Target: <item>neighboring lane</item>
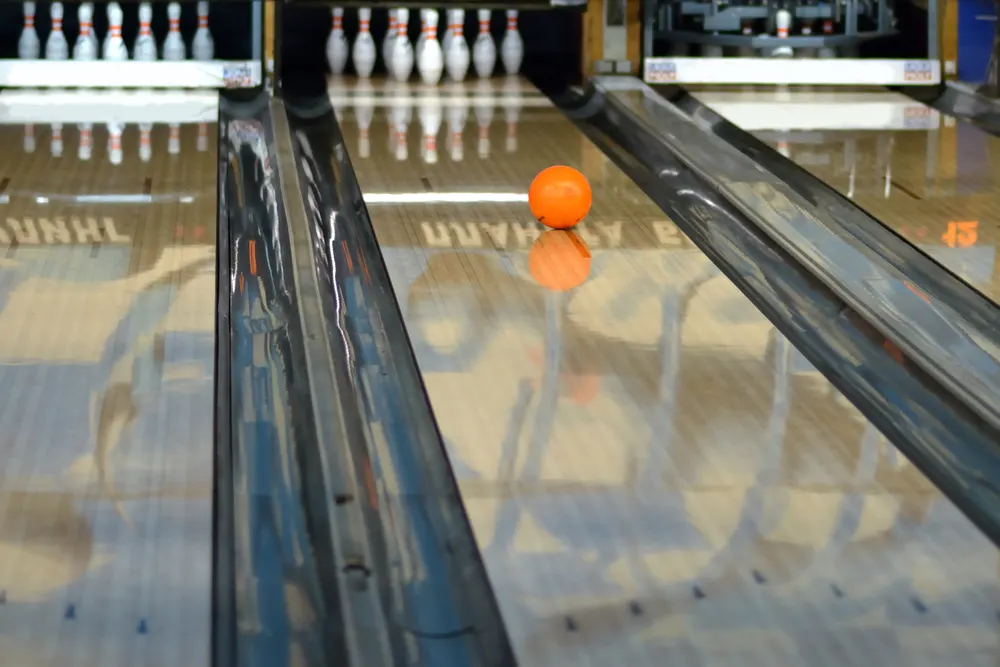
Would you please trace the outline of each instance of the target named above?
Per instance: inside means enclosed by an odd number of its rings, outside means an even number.
[[[697,98],[735,124],[751,132],[849,198],[995,302],[1000,302],[1000,277],[996,273],[996,246],[1000,236],[1000,141],[972,125],[956,121],[898,93],[859,93],[847,94],[756,90],[742,93],[706,90],[693,92]]]
[[[0,125],[0,141],[6,150],[0,164],[4,216],[0,223],[0,378],[5,389],[0,406],[0,593],[0,655],[11,665],[182,665],[197,667],[209,664],[211,581],[216,198],[217,125],[178,117],[176,131],[164,125],[124,127],[120,165],[111,164],[112,143],[105,125]],[[23,116],[4,94],[0,96],[0,117]],[[137,113],[116,108],[109,94],[105,115]]]

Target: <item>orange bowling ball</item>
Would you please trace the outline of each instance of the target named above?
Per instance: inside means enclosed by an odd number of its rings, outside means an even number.
[[[554,291],[565,291],[575,288],[584,282],[589,275],[591,267],[591,254],[584,241],[574,232],[567,230],[550,230],[542,233],[535,241],[529,250],[528,259],[529,272],[537,283],[541,286]]]
[[[588,213],[592,204],[592,193],[590,185],[585,176],[577,170],[567,166],[552,166],[539,173],[532,182],[529,189],[529,206],[534,216],[543,224],[554,229],[565,229],[570,228],[581,222]]]

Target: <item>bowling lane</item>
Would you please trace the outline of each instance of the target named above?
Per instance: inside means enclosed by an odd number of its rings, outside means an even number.
[[[695,92],[697,99],[744,129],[751,132],[848,197],[994,301],[1000,303],[1000,281],[995,275],[995,259],[1000,223],[1000,170],[1000,141],[969,124],[959,122],[897,93],[854,93],[850,94],[774,91],[731,92],[714,90]]]
[[[526,665],[662,665],[666,650],[677,665],[751,665],[992,664],[1000,655],[995,615],[1000,599],[997,550],[799,354],[653,203],[551,105],[536,94],[509,94],[480,82],[462,92],[395,87],[391,98],[345,84],[331,93],[435,414],[519,661]],[[553,163],[579,167],[591,180],[595,197],[592,214],[573,234],[542,231],[529,214],[525,193],[534,174]]]
[[[217,99],[200,96],[188,110],[141,103],[141,97],[104,94],[99,105],[62,93],[58,103],[0,92],[0,207],[0,381],[6,390],[0,400],[0,649],[6,665],[207,665],[210,630],[214,368]]]

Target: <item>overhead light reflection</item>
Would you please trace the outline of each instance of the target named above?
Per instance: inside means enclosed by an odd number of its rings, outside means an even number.
[[[160,195],[138,194],[99,194],[87,195],[71,194],[67,195],[59,194],[51,194],[49,195],[32,195],[35,202],[40,205],[49,204],[55,202],[65,202],[81,204],[150,204],[178,202],[184,204],[193,203],[196,199],[194,195]],[[3,193],[0,197],[0,204],[10,204],[11,196]]]
[[[421,204],[444,203],[528,203],[528,193],[499,193],[477,192],[427,192],[423,193],[364,193],[364,199],[367,204]]]

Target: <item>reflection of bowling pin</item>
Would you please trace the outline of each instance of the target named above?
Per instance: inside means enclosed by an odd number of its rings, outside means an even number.
[[[371,8],[359,8],[358,14],[359,20],[359,31],[354,43],[352,53],[354,68],[359,77],[366,79],[370,77],[374,67],[376,56],[375,43],[370,31]]]
[[[143,123],[139,125],[139,152],[140,160],[144,163],[149,162],[151,158],[152,148],[151,134],[152,128],[152,124],[148,123]]]
[[[395,42],[397,35],[397,21],[396,10],[390,9],[388,12],[388,29],[382,43],[382,55],[385,66],[388,73],[392,74],[392,52],[395,46]]]
[[[392,74],[396,81],[405,82],[409,79],[412,73],[414,62],[413,49],[408,36],[409,10],[405,8],[397,9],[397,34],[392,51]]]
[[[437,30],[439,18],[439,13],[435,10],[424,10],[424,43],[418,51],[417,67],[423,82],[427,85],[437,85],[440,81],[444,64],[442,48],[437,38]]]
[[[79,33],[73,51],[73,59],[84,61],[96,60],[98,56],[98,43],[96,38],[93,33],[93,3],[86,2],[81,4],[78,9],[78,15]]]
[[[394,146],[396,159],[400,161],[404,161],[408,159],[407,133],[408,129],[407,108],[400,102],[396,102],[393,107],[391,113],[393,133],[395,135]]]
[[[180,137],[181,127],[179,123],[171,123],[169,126],[168,153],[172,155],[180,154]]]
[[[478,139],[477,150],[479,157],[485,159],[489,157],[490,153],[490,137],[489,133],[494,111],[491,98],[486,98],[476,104],[475,113],[478,129]]]
[[[355,90],[354,99],[354,108],[355,116],[358,127],[358,149],[360,158],[368,158],[370,154],[370,139],[369,135],[371,123],[374,115],[374,101],[370,82],[362,79]]]
[[[332,28],[326,44],[326,53],[327,61],[331,71],[335,75],[343,74],[347,61],[349,50],[348,43],[344,33],[343,24],[343,17],[344,11],[342,7],[333,7],[331,11],[332,15]]]
[[[501,44],[501,57],[505,70],[508,75],[513,75],[518,73],[522,62],[524,49],[523,42],[518,30],[518,10],[506,10],[507,24],[507,28]]]
[[[109,160],[114,165],[120,165],[123,158],[121,142],[121,138],[123,130],[123,125],[119,123],[109,123],[107,126],[109,137]]]
[[[449,145],[452,160],[456,162],[461,162],[464,157],[463,134],[468,115],[468,102],[466,97],[461,104],[456,104],[448,108]]]
[[[445,66],[452,81],[460,82],[464,80],[467,74],[470,62],[470,57],[468,45],[464,35],[464,21],[465,13],[463,9],[449,10],[450,39],[444,53]]]
[[[422,152],[424,160],[427,164],[434,164],[438,163],[437,138],[442,120],[442,108],[440,98],[435,94],[430,94],[422,101],[418,112],[423,134],[423,148]]]
[[[78,126],[79,135],[78,154],[78,159],[82,161],[89,161],[92,154],[92,123],[83,123]]]
[[[481,9],[477,11],[479,30],[473,49],[473,62],[477,75],[481,78],[491,77],[495,68],[496,56],[496,46],[490,31],[491,10]]]
[[[519,118],[519,113],[522,102],[521,97],[507,93],[504,99],[504,115],[507,128],[505,149],[509,153],[517,152],[517,126]]]
[[[23,14],[24,18],[23,29],[19,39],[18,48],[18,57],[22,59],[38,59],[40,54],[41,44],[35,25],[36,9],[36,2],[23,2]]]
[[[26,124],[24,127],[23,150],[27,153],[34,153],[36,148],[36,143],[33,124]]]
[[[63,152],[62,123],[53,123],[50,127],[51,131],[50,153],[54,157],[61,157]]]
[[[197,148],[197,152],[205,152],[208,148],[208,133],[209,131],[207,123],[199,123],[198,127]]]

